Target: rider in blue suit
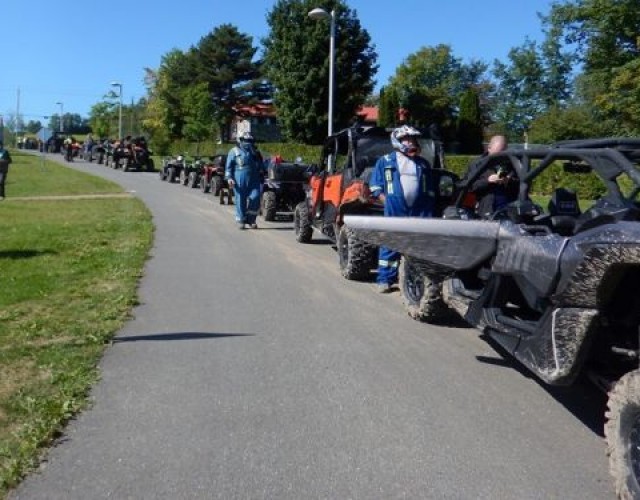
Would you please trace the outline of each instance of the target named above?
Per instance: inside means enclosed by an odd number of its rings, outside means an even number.
[[[235,190],[235,219],[240,229],[245,229],[248,224],[251,229],[257,229],[256,218],[259,210],[260,200],[260,194],[264,164],[262,156],[256,147],[254,139],[249,132],[245,132],[238,137],[237,146],[231,149],[228,154],[225,171],[225,179],[229,182],[229,187]]]
[[[372,196],[384,202],[384,215],[392,217],[429,217],[433,215],[436,195],[431,166],[420,154],[421,150],[418,141],[421,134],[417,129],[406,125],[392,130],[391,141],[394,151],[378,159],[369,183]],[[380,247],[379,254],[377,282],[379,291],[385,293],[390,291],[393,284],[397,282],[400,254],[385,247]]]

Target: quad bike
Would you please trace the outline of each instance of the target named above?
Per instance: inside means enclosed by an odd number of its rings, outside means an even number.
[[[210,161],[203,165],[202,174],[200,180],[200,186],[203,192],[211,192],[214,196],[219,197],[219,201],[221,205],[226,203],[230,205],[233,204],[233,189],[230,188],[225,178],[225,169],[227,154],[219,154],[210,157]]]
[[[184,169],[186,165],[186,161],[183,155],[179,155],[174,158],[167,158],[163,159],[163,164],[159,171],[160,180],[165,181],[165,180],[170,183],[174,183],[179,178],[181,173]]]
[[[341,274],[348,280],[367,280],[377,263],[377,246],[362,240],[350,228],[343,226],[343,219],[346,214],[373,215],[382,215],[384,211],[383,205],[371,199],[368,181],[377,159],[391,151],[390,132],[384,128],[355,126],[343,130],[327,138],[323,148],[319,166],[310,177],[308,185],[307,199],[296,206],[294,212],[294,232],[297,242],[307,243],[311,241],[314,230],[319,231],[336,244]],[[429,161],[433,161],[433,141],[427,138],[421,141],[422,151],[426,154]]]
[[[116,169],[121,167],[124,172],[131,170],[153,172],[155,168],[153,160],[151,157],[152,153],[148,148],[146,140],[142,137],[136,137],[130,141],[126,141],[122,143],[118,143],[114,148],[112,159],[112,167]]]
[[[262,217],[267,221],[275,221],[277,213],[293,213],[297,205],[306,199],[306,189],[313,167],[296,162],[284,162],[281,157],[277,156],[268,161],[265,178],[263,182],[260,210]]]
[[[527,150],[510,150],[486,156],[459,186],[455,202],[440,219],[401,219],[347,216],[344,222],[361,240],[384,245],[403,253],[402,297],[410,315],[434,323],[451,309],[493,339],[546,384],[569,385],[584,375],[609,394],[604,433],[617,495],[623,498],[640,498],[640,372],[639,368],[640,280],[640,139],[594,139],[559,143],[552,147]],[[510,166],[520,186],[518,199],[495,212],[489,219],[478,219],[469,200],[474,181],[491,169],[504,164]],[[555,190],[545,210],[528,196],[555,169],[575,178]],[[581,185],[587,179],[603,193],[583,211],[574,191],[568,187]]]
[[[227,154],[219,154],[210,157],[210,161],[204,165],[200,185],[203,192],[210,192],[215,196],[219,196],[222,189],[224,188],[228,189],[228,185],[224,179]]]
[[[199,186],[203,170],[203,167],[205,163],[200,156],[194,156],[192,163],[185,163],[185,168],[181,170],[179,178],[179,183],[184,186],[195,188]]]

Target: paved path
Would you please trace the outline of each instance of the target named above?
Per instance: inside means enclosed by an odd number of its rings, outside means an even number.
[[[261,223],[259,231],[237,231],[230,207],[217,205],[216,198],[191,189],[161,182],[155,174],[114,171],[101,166],[75,162],[74,167],[112,179],[148,204],[156,223],[155,243],[140,289],[141,304],[101,362],[102,379],[93,392],[94,407],[75,420],[38,472],[33,474],[9,497],[13,499],[368,499],[430,498],[471,499],[604,499],[613,497],[602,438],[602,398],[588,386],[569,391],[546,388],[512,365],[468,327],[430,327],[411,320],[402,309],[398,295],[375,295],[372,283],[345,282],[338,273],[335,251],[321,238],[306,246],[295,243],[290,222]]]

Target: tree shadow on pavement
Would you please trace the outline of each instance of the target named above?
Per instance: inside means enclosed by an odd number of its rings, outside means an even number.
[[[193,332],[184,332],[180,333],[159,333],[144,335],[133,335],[116,337],[111,341],[114,343],[148,341],[164,341],[187,340],[215,339],[229,337],[241,337],[254,336],[254,334],[234,333],[215,333]]]

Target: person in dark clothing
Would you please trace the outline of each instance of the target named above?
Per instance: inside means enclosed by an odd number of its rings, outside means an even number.
[[[489,218],[493,214],[511,202],[517,200],[519,191],[519,183],[517,177],[509,164],[500,165],[493,169],[488,169],[472,184],[472,191],[476,196],[477,200],[476,207],[476,214],[482,218]],[[498,135],[492,137],[487,147],[487,151],[482,155],[480,159],[492,154],[503,151],[507,148],[508,144],[504,136]],[[469,167],[468,176],[474,171],[477,161]]]
[[[4,149],[3,143],[0,141],[0,200],[3,200],[5,197],[5,186],[6,178],[8,173],[9,165],[12,161],[11,157],[8,150]]]

